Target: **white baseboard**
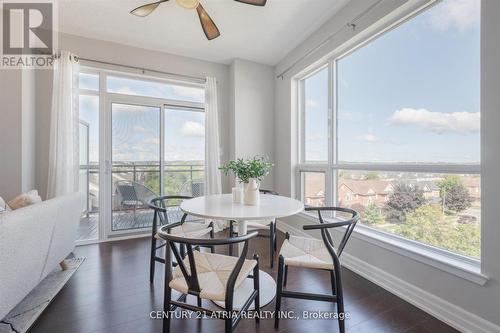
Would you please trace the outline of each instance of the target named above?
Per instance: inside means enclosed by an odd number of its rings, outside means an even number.
[[[500,326],[490,322],[424,290],[413,285],[370,264],[344,252],[342,255],[342,263],[346,268],[367,279],[383,288],[435,317],[462,332],[473,333],[493,333],[500,332]],[[278,221],[277,227],[280,231],[289,233],[293,235],[305,237],[312,237],[302,230],[294,227],[289,224]]]

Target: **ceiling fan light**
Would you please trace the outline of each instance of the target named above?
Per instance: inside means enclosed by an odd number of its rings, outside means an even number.
[[[176,0],[176,3],[180,6],[186,9],[194,9],[198,7],[200,0]]]

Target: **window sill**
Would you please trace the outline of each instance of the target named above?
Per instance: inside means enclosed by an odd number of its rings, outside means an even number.
[[[358,224],[353,232],[352,237],[368,242],[382,248],[425,264],[436,268],[479,285],[484,285],[490,278],[481,273],[481,266],[480,261],[464,256],[407,239],[362,225]],[[318,222],[318,218],[312,215],[302,212],[300,216],[310,221]]]

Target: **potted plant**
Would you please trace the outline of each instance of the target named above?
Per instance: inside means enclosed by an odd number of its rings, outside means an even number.
[[[244,203],[250,205],[258,205],[260,196],[259,195],[260,183],[264,177],[268,175],[274,164],[268,162],[265,158],[256,156],[251,159],[242,159],[232,160],[221,166],[220,168],[226,176],[230,172],[232,172],[239,182],[244,184]]]

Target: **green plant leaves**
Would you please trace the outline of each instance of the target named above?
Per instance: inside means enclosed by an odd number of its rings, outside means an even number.
[[[223,171],[226,176],[231,171],[239,181],[244,183],[248,182],[250,178],[255,178],[261,181],[264,177],[268,175],[271,169],[274,165],[270,163],[263,157],[256,156],[251,159],[247,159],[245,160],[240,158],[236,160],[232,160],[221,166],[219,169]]]

